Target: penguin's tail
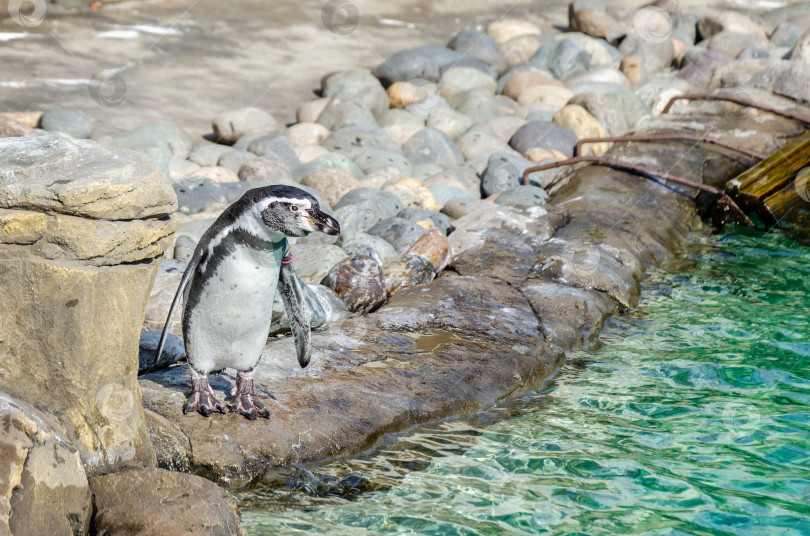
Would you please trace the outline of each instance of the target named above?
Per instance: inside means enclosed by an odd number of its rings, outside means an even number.
[[[171,304],[166,321],[163,327],[153,362],[142,374],[147,374],[153,371],[157,365],[162,354],[168,334],[172,319],[179,305],[180,299],[194,272],[200,260],[200,257],[195,250],[195,253],[185,269],[176,293]]]

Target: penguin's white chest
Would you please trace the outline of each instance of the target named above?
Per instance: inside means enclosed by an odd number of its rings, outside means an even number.
[[[270,329],[273,301],[279,278],[281,250],[260,251],[247,247],[238,247],[214,266],[210,266],[211,274],[205,274],[203,283],[193,282],[190,291],[198,293],[194,310],[189,312],[185,335],[188,356],[192,365],[201,372],[226,367],[244,371],[254,368],[260,359]]]

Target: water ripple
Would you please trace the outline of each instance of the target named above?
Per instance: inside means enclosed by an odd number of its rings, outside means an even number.
[[[569,361],[587,365],[566,367],[548,391],[533,394],[461,420],[426,425],[363,456],[269,474],[260,485],[236,494],[248,535],[323,533],[333,535],[395,534],[470,535],[522,534],[581,535],[810,535],[810,333],[810,250],[778,236],[744,233],[722,239],[696,235],[680,260],[645,280],[642,303],[632,315],[608,321],[596,348],[572,353]]]

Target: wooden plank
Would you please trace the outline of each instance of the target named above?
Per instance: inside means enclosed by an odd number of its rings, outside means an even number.
[[[788,229],[792,232],[810,239],[810,166],[802,169],[794,179],[790,181],[781,189],[763,200],[760,216],[764,222],[770,225]]]
[[[795,201],[787,190],[800,170],[810,164],[810,132],[806,132],[793,140],[761,162],[741,174],[727,183],[727,189],[732,197],[746,209],[762,212],[768,198],[784,191],[783,195],[774,198],[776,211],[765,209],[764,214],[774,213],[778,222],[779,215],[789,208],[783,205],[786,200],[792,208]]]

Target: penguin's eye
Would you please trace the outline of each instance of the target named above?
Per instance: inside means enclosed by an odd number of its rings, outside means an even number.
[[[296,212],[298,211],[298,207],[294,205],[293,205],[289,207],[292,212]]]

